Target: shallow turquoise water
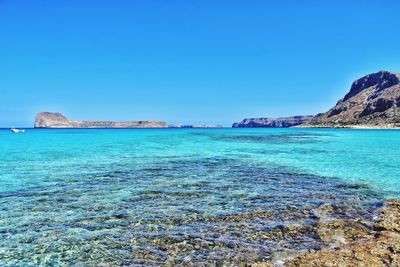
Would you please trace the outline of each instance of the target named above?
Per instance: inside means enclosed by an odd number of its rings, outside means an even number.
[[[278,252],[323,247],[313,227],[317,221],[318,206],[330,204],[343,210],[334,216],[371,219],[374,209],[386,198],[397,198],[400,194],[400,131],[382,130],[278,129],[183,129],[97,130],[64,130],[29,130],[23,134],[13,134],[7,131],[0,131],[0,265],[110,265],[208,264],[239,264],[246,261],[267,260]],[[284,230],[291,225],[301,225],[299,232],[289,234]]]

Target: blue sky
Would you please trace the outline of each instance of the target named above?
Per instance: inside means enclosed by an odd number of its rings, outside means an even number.
[[[318,113],[328,109],[349,90],[352,81],[360,76],[383,69],[400,72],[400,22],[398,14],[400,1],[277,1],[224,1],[220,0],[152,1],[94,1],[76,0],[40,1],[0,0],[0,126],[31,126],[36,111],[59,111],[74,119],[135,120],[163,120],[173,123],[215,123],[228,125],[245,117],[280,116]]]

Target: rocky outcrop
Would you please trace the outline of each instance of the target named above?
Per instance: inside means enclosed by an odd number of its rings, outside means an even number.
[[[60,113],[56,112],[41,112],[36,115],[35,120],[34,127],[37,128],[74,128],[79,127],[79,123],[68,120],[67,118]]]
[[[77,121],[68,119],[60,113],[56,112],[41,112],[36,115],[34,126],[36,128],[167,128],[167,122],[155,121],[131,121],[125,122],[103,121]]]
[[[282,118],[250,118],[238,123],[234,123],[232,127],[308,127],[359,128],[387,128],[400,127],[400,74],[387,71],[379,71],[379,72],[367,75],[353,82],[349,92],[342,99],[337,102],[335,106],[325,113],[321,113],[315,116],[298,116]]]
[[[238,123],[235,123],[231,126],[234,128],[261,127],[272,128],[276,128],[291,127],[303,124],[309,123],[315,117],[310,115],[305,115],[307,116],[294,116],[290,117],[272,118],[264,117],[266,118],[247,118]]]
[[[394,127],[400,125],[400,74],[384,71],[379,72],[367,75],[353,82],[349,92],[330,110],[319,117],[312,120],[309,125],[315,127],[355,127],[359,126],[384,127]]]

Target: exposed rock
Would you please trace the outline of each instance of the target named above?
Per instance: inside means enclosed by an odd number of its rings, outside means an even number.
[[[56,112],[41,112],[36,115],[34,126],[36,128],[72,128],[79,127],[79,123],[72,121],[69,120],[64,116],[60,113]]]
[[[353,82],[349,92],[344,97],[337,102],[335,106],[325,113],[321,113],[314,116],[298,116],[282,118],[253,118],[245,119],[241,122],[232,124],[232,127],[330,127],[336,127],[369,128],[373,127],[384,128],[400,127],[400,74],[387,71],[379,71],[379,72],[367,75]]]
[[[400,200],[389,200],[391,201],[387,201],[382,209],[381,215],[377,223],[376,228],[381,231],[393,231],[399,233],[400,233]]]
[[[125,122],[103,121],[76,121],[68,119],[60,113],[56,112],[41,112],[36,115],[34,126],[36,128],[163,128],[167,127],[167,123],[158,121],[131,121]]]
[[[343,99],[343,101],[347,101],[347,100],[361,92],[366,89],[374,86],[377,92],[383,90],[392,86],[400,83],[399,78],[399,74],[392,73],[387,71],[379,71],[379,72],[367,75],[353,82],[349,93],[347,93]]]
[[[353,83],[349,92],[331,109],[319,117],[315,118],[310,122],[309,126],[318,127],[352,127],[356,126],[385,127],[396,127],[400,122],[400,74],[384,71],[379,72],[367,75],[357,80]]]
[[[235,123],[231,126],[235,128],[258,127],[277,128],[290,127],[299,125],[311,122],[311,120],[315,117],[310,115],[305,115],[307,116],[294,116],[290,117],[272,118],[247,118],[238,123]]]

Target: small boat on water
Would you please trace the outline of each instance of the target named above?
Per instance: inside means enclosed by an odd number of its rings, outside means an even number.
[[[22,129],[11,128],[11,130],[10,128],[11,132],[16,133],[23,133],[26,131]]]

